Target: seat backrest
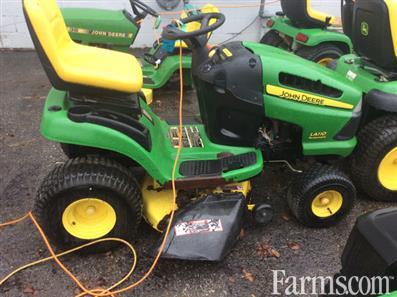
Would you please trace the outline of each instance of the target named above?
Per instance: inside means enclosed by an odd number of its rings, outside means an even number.
[[[397,70],[397,0],[356,0],[354,7],[352,38],[354,48],[357,53],[370,59],[377,65],[386,69]]]
[[[64,82],[58,75],[62,66],[60,55],[61,50],[69,45],[73,42],[70,37],[60,10],[55,0],[23,0],[23,8],[29,31],[44,68],[53,86],[63,90]]]
[[[353,15],[354,9],[354,1],[356,0],[343,0],[343,3],[341,9],[341,16],[342,20],[343,32],[346,35],[350,38],[352,38]]]
[[[295,25],[307,28],[325,27],[326,26],[332,24],[335,18],[327,15],[316,10],[312,8],[311,0],[281,0],[281,6],[284,13]]]

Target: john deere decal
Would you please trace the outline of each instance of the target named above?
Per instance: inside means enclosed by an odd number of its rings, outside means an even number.
[[[80,28],[67,27],[69,28],[67,28],[70,33],[88,34],[92,35],[109,37],[124,38],[131,38],[133,37],[133,33],[114,32],[100,31],[96,30],[92,30]]]
[[[367,22],[362,22],[361,25],[361,34],[364,36],[368,36],[369,34],[369,26]]]
[[[346,109],[353,109],[353,105],[342,102],[335,100],[307,93],[297,91],[293,90],[272,85],[266,85],[266,91],[269,95],[273,95],[284,99],[310,104],[324,106],[339,108]]]

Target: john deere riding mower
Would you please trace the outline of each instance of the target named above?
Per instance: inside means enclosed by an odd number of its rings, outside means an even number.
[[[155,31],[161,24],[161,19],[158,13],[148,5],[138,0],[130,0],[132,10],[132,14],[125,9],[121,10],[96,9],[88,8],[63,8],[61,11],[72,40],[81,44],[127,52],[135,41],[141,28],[141,25],[148,15],[154,18],[153,30]],[[184,42],[178,43],[161,40],[155,40],[152,48],[144,55],[141,61],[143,73],[143,81],[145,89],[159,89],[176,76],[179,65],[179,47],[183,46],[183,53],[184,82],[187,87],[191,84],[191,77],[190,73],[191,63],[191,51]],[[195,9],[192,5],[186,4],[185,7],[186,12],[181,15],[181,19],[191,15],[209,12],[220,12],[215,6],[208,4],[199,9]],[[190,23],[186,29],[187,31],[196,29],[199,23]]]
[[[182,19],[182,24],[201,23],[200,27],[189,33],[174,22],[163,29],[162,38],[168,40],[183,40],[192,50],[192,74],[200,110],[201,120],[185,122],[181,133],[183,149],[176,165],[177,206],[172,205],[172,171],[178,148],[179,129],[173,121],[159,118],[146,103],[141,91],[143,84],[142,69],[134,56],[125,53],[78,44],[72,41],[55,0],[24,0],[24,9],[28,26],[38,54],[53,87],[45,102],[40,132],[45,138],[62,144],[75,152],[74,157],[62,165],[58,165],[45,179],[40,187],[35,205],[35,213],[49,238],[64,248],[106,236],[133,239],[142,217],[157,230],[162,231],[169,222],[169,214],[175,206],[177,210],[163,257],[208,260],[220,260],[226,255],[238,237],[246,213],[251,212],[258,223],[268,224],[273,214],[270,205],[252,203],[250,196],[250,180],[266,169],[268,161],[290,163],[300,159],[308,162],[305,171],[297,176],[289,191],[288,204],[298,221],[308,227],[329,227],[337,223],[349,212],[356,195],[355,186],[341,166],[353,154],[354,166],[359,172],[355,177],[374,198],[397,200],[396,174],[397,125],[394,94],[367,93],[349,77],[273,47],[251,42],[234,42],[208,49],[208,35],[224,23],[226,17],[219,13],[203,13]],[[385,86],[393,87],[393,82],[386,82]]]
[[[261,43],[277,47],[289,51],[293,52],[302,57],[320,64],[325,65],[334,60],[344,55],[352,52],[352,42],[348,36],[340,32],[334,26],[340,26],[340,19],[336,17],[327,15],[314,9],[311,4],[311,0],[281,0],[282,12],[278,12],[276,16],[269,19],[265,24],[269,30],[262,38]],[[345,10],[351,9],[353,0],[342,0],[342,7],[345,6]]]

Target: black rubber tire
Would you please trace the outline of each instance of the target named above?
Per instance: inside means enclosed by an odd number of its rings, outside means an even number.
[[[345,52],[336,45],[331,43],[325,43],[312,47],[304,46],[297,50],[296,54],[301,57],[314,62],[317,63],[321,60],[327,58],[329,58],[333,60],[336,60],[347,53]]]
[[[331,166],[317,164],[298,176],[292,184],[289,190],[287,200],[291,211],[299,222],[307,227],[318,228],[327,228],[335,225],[348,214],[352,207],[356,196],[356,190],[353,183],[345,173],[339,169]],[[319,217],[314,214],[311,207],[314,199],[318,194],[328,190],[335,190],[342,194],[343,198],[343,203],[339,211],[330,217],[324,218]]]
[[[275,47],[279,47],[284,44],[284,41],[282,37],[280,36],[278,32],[274,30],[270,30],[264,35],[260,41],[260,43]]]
[[[378,178],[378,169],[381,162],[388,152],[389,152],[395,147],[397,147],[397,114],[380,117],[367,124],[359,133],[358,138],[358,145],[352,156],[351,160],[352,176],[358,188],[369,196],[374,200],[379,201],[397,202],[397,191],[392,191],[384,187],[380,182]]]
[[[131,242],[134,238],[142,217],[142,201],[140,189],[135,179],[129,171],[121,165],[113,160],[94,156],[87,156],[73,159],[53,169],[43,181],[38,191],[33,212],[48,238],[61,249],[68,249],[90,241],[75,237],[66,231],[62,223],[62,215],[67,206],[79,199],[88,197],[102,199],[112,206],[116,214],[116,222],[114,228],[103,237],[118,237]],[[107,251],[115,247],[118,243],[108,242],[92,246],[84,249],[83,253],[91,253]]]

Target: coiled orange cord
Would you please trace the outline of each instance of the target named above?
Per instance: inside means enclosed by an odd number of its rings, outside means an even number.
[[[18,219],[3,223],[0,224],[0,228],[16,224],[28,218],[30,218],[39,233],[51,255],[52,256],[35,261],[20,267],[9,274],[0,280],[0,286],[4,284],[7,280],[17,273],[27,268],[52,260],[54,260],[58,265],[83,292],[74,297],[80,297],[88,295],[94,297],[100,297],[104,296],[115,297],[116,295],[133,289],[139,285],[151,275],[155,268],[163,252],[170,231],[174,216],[175,210],[177,192],[175,183],[176,171],[182,146],[183,111],[183,78],[182,47],[180,47],[179,52],[180,63],[179,67],[180,83],[179,114],[179,126],[178,147],[172,170],[173,207],[171,212],[169,221],[163,240],[156,256],[152,264],[146,273],[137,281],[123,288],[112,291],[114,289],[124,283],[132,274],[135,269],[137,261],[137,255],[135,250],[131,244],[124,240],[117,238],[106,238],[97,240],[80,246],[58,254],[55,253],[40,225],[38,223],[31,212]],[[93,289],[88,289],[78,279],[63,263],[59,258],[65,255],[73,253],[86,247],[100,243],[100,242],[111,241],[119,242],[127,246],[130,250],[134,259],[130,270],[122,279],[106,289],[99,288]]]

